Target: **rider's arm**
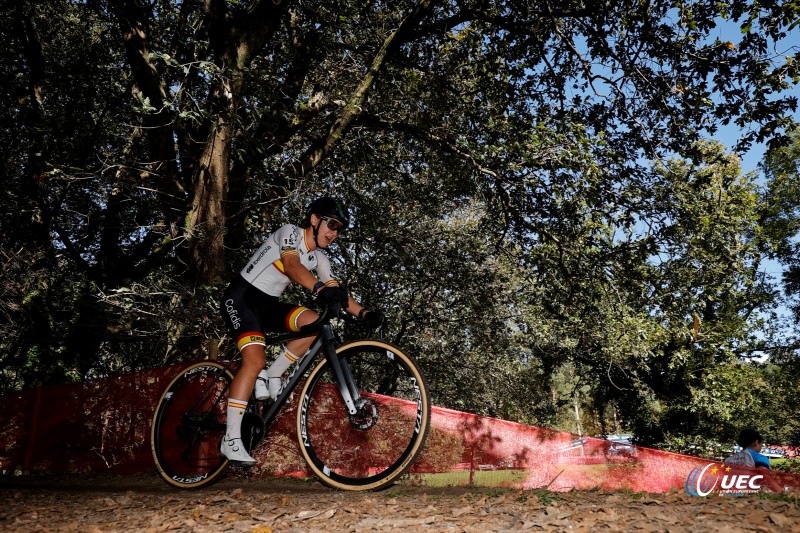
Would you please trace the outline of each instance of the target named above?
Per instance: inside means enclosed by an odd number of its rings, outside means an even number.
[[[329,264],[326,259],[320,261],[321,269],[318,265],[317,271],[320,275],[319,279],[301,263],[299,253],[290,250],[281,253],[281,260],[283,264],[285,275],[295,282],[307,289],[313,293],[314,289],[318,282],[322,282],[325,286],[339,286],[339,283],[331,277]]]
[[[284,268],[284,273],[292,280],[312,292],[314,287],[318,280],[306,267],[302,265],[298,254],[290,252],[281,253],[281,258]]]
[[[287,224],[278,229],[273,236],[274,241],[280,252],[280,265],[279,270],[292,281],[299,284],[308,290],[312,290],[317,280],[315,276],[301,263],[300,257],[299,244],[303,238],[303,230],[295,226]]]
[[[346,311],[352,315],[357,317],[362,318],[359,314],[364,308],[360,304],[354,300],[352,296],[349,296],[348,305]]]
[[[325,254],[320,253],[317,256],[318,265],[317,263],[316,271],[319,276],[319,280],[327,286],[337,286],[340,284],[332,277],[330,262],[328,258]],[[354,300],[352,296],[348,295],[348,304],[346,308],[346,311],[354,316],[361,318],[359,315],[363,308],[359,303]]]

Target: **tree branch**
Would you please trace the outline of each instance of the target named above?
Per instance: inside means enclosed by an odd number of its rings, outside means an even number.
[[[296,179],[305,175],[319,165],[332,148],[342,137],[355,118],[361,113],[366,98],[380,71],[386,63],[390,55],[410,39],[413,35],[413,30],[431,11],[435,0],[421,0],[416,7],[401,23],[397,29],[388,36],[374,58],[370,67],[348,100],[346,104],[324,138],[319,139],[305,152],[301,158],[290,166],[292,177]]]
[[[112,4],[112,8],[115,12],[121,29],[127,59],[131,67],[135,84],[133,89],[134,95],[139,91],[156,111],[144,114],[143,122],[149,145],[152,163],[150,175],[161,177],[158,180],[164,213],[170,223],[181,218],[183,213],[183,192],[178,178],[177,157],[173,147],[173,130],[174,118],[166,102],[166,90],[165,85],[151,59],[147,44],[147,35],[145,29],[146,12],[138,0],[127,0]]]

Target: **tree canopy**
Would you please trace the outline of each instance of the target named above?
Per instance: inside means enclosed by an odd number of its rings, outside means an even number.
[[[797,51],[783,44],[800,17],[800,2],[705,1],[533,2],[514,0],[358,2],[227,0],[27,0],[8,3],[0,16],[0,30],[9,44],[0,54],[6,197],[0,200],[3,234],[2,359],[8,390],[160,365],[209,353],[225,335],[215,301],[226,281],[271,229],[298,218],[305,204],[318,194],[339,194],[353,206],[355,225],[332,254],[342,278],[367,305],[384,308],[392,319],[386,334],[419,355],[441,404],[514,419],[553,425],[577,397],[594,419],[583,424],[605,432],[610,415],[653,443],[674,434],[731,435],[746,409],[746,395],[719,402],[717,396],[748,388],[736,364],[776,339],[763,337],[779,299],[779,287],[760,273],[764,256],[795,262],[796,202],[783,196],[798,172],[767,171],[772,187],[762,189],[729,151],[765,141],[779,154],[796,146],[793,93],[800,76]],[[787,348],[769,372],[754,364],[760,379],[789,384],[794,352]],[[738,147],[725,147],[708,139],[726,124],[743,129]]]

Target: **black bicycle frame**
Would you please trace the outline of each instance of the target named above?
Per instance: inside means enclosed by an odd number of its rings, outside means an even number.
[[[262,416],[265,426],[269,426],[312,364],[316,362],[319,351],[324,349],[324,354],[333,371],[340,393],[349,413],[353,415],[357,413],[357,404],[360,398],[348,366],[340,364],[336,352],[335,335],[330,324],[324,324],[320,333],[313,342],[306,356],[302,358],[290,375],[287,382],[276,399],[265,411]]]
[[[324,354],[333,371],[342,398],[350,414],[355,416],[360,397],[349,368],[345,361],[340,362],[336,352],[336,336],[331,326],[327,321],[329,315],[338,313],[338,310],[325,309],[316,321],[303,327],[299,332],[286,333],[275,336],[269,338],[268,345],[274,345],[281,342],[308,336],[309,331],[319,330],[307,353],[291,373],[287,382],[276,399],[264,412],[261,416],[265,427],[269,426],[294,390],[309,368],[318,358],[316,357],[320,350],[324,350]],[[189,408],[189,412],[193,411],[196,404],[214,384],[212,381]],[[220,374],[230,369],[241,357],[232,359],[220,370]]]

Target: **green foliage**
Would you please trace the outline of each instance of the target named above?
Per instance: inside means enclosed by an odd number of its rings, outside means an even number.
[[[0,354],[7,389],[110,375],[200,356],[226,340],[215,302],[226,281],[268,233],[286,221],[297,221],[307,200],[324,193],[342,195],[354,208],[355,226],[332,252],[341,278],[366,306],[383,308],[391,319],[385,333],[423,363],[437,404],[494,416],[594,434],[631,429],[646,443],[671,442],[686,436],[728,438],[745,422],[786,441],[800,439],[795,417],[775,415],[776,406],[799,397],[794,347],[769,332],[780,296],[776,285],[759,273],[763,256],[788,263],[790,294],[797,251],[796,144],[783,148],[797,101],[784,91],[800,80],[800,65],[792,55],[770,57],[795,25],[795,3],[625,1],[601,4],[568,2],[556,5],[510,0],[487,2],[216,2],[58,1],[20,2],[0,14],[0,30],[9,43],[0,54],[3,95],[0,105],[7,194],[0,202],[2,280]],[[757,140],[776,145],[767,163],[769,187],[762,191],[724,147],[702,139],[731,122],[744,128],[740,149]],[[771,365],[743,365],[737,359],[769,348]],[[725,42],[716,37],[722,19],[742,30]],[[312,303],[297,290],[286,297]]]
[[[775,460],[771,461],[772,469],[778,471],[791,473],[796,475],[800,475],[800,459],[794,458],[793,459]]]
[[[772,246],[765,249],[765,253],[785,264],[787,268],[784,278],[787,292],[794,297],[800,294],[800,251],[795,237],[800,229],[800,167],[800,135],[794,135],[792,144],[769,151],[765,160],[765,172],[768,179],[765,195],[766,200],[761,211],[763,231],[771,237]],[[796,318],[800,316],[800,310],[795,297],[793,307]]]

